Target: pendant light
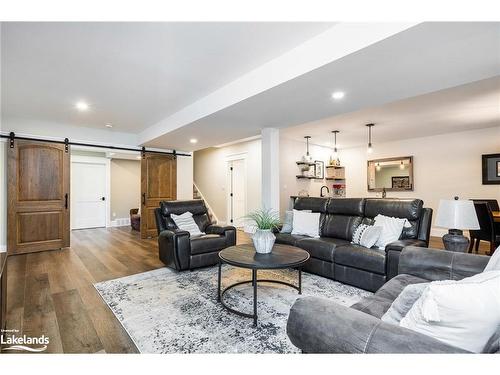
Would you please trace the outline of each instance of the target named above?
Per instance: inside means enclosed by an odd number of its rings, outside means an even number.
[[[331,132],[334,134],[334,149],[333,158],[334,160],[338,159],[337,141],[337,134],[341,131],[335,130]]]
[[[312,158],[309,153],[309,139],[312,137],[310,136],[306,136],[304,137],[306,140],[306,154],[302,157],[302,161],[310,163],[312,160]]]
[[[369,124],[366,124],[367,128],[368,126],[369,131],[368,146],[367,151],[368,153],[372,153],[373,152],[372,143],[372,127],[376,125],[372,123]]]

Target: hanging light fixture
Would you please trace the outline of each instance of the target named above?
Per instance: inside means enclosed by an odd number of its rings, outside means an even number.
[[[339,153],[337,149],[337,134],[340,133],[340,130],[332,130],[333,136],[333,159],[336,160],[339,158]]]
[[[376,125],[372,123],[369,124],[366,124],[367,128],[368,126],[369,131],[368,146],[367,151],[368,153],[372,153],[373,152],[372,143],[372,127]]]
[[[302,161],[310,163],[312,160],[312,158],[309,153],[309,139],[312,137],[310,136],[306,136],[304,137],[306,140],[306,154],[302,157]]]

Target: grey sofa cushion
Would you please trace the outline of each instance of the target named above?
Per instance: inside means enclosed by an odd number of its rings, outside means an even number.
[[[495,334],[490,338],[483,351],[485,353],[489,353],[491,354],[496,353],[500,353],[500,327]]]
[[[393,302],[390,307],[386,312],[381,318],[382,321],[393,324],[399,325],[400,321],[405,317],[408,312],[412,307],[417,300],[422,294],[425,289],[430,283],[420,283],[418,284],[413,284],[407,285],[399,295]]]
[[[373,296],[365,298],[361,301],[351,306],[352,308],[366,313],[376,317],[381,318],[388,310],[393,302],[400,294],[407,285],[412,284],[426,283],[428,281],[411,275],[399,275],[385,283]]]
[[[351,306],[354,309],[365,313],[373,316],[379,319],[383,316],[390,307],[392,303],[392,301],[382,297],[376,295],[372,295]]]
[[[376,273],[384,275],[385,273],[385,265],[386,259],[385,250],[375,249],[369,249],[358,245],[350,244],[336,248],[335,263]]]
[[[344,245],[349,244],[349,242],[345,240],[333,238],[323,237],[321,238],[308,238],[299,240],[296,245],[297,246],[309,252],[312,257],[330,262],[334,262],[334,254],[337,247]]]
[[[427,280],[416,276],[404,274],[400,274],[390,280],[379,289],[376,293],[379,296],[383,298],[388,299],[392,302],[396,299],[407,285],[414,284],[425,283],[429,281]]]
[[[288,245],[295,246],[299,240],[306,239],[310,238],[310,237],[299,235],[294,235],[286,233],[274,233],[276,238],[276,243]]]

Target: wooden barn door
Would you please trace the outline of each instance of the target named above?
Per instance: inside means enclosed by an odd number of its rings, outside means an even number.
[[[7,249],[9,254],[16,254],[63,248],[70,246],[70,214],[69,203],[70,181],[70,159],[69,146],[61,144],[19,140],[15,140],[13,147],[8,148],[8,188]]]
[[[144,238],[157,236],[157,232],[154,211],[162,200],[176,200],[177,177],[176,164],[176,158],[172,155],[167,155],[151,153],[146,152],[141,160],[141,200],[142,204],[141,209],[141,237]]]

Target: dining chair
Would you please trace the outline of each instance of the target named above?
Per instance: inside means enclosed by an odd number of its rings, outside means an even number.
[[[491,211],[500,211],[499,204],[497,200],[495,199],[472,199],[472,200],[474,203],[479,202],[486,202],[489,206],[491,209]]]
[[[494,220],[491,207],[489,203],[484,201],[474,201],[474,205],[480,228],[479,230],[470,230],[471,242],[469,248],[469,253],[472,252],[473,247],[475,247],[475,252],[478,252],[480,241],[486,241],[490,243],[490,251],[488,255],[492,255],[495,251],[496,247],[500,245],[500,233],[498,233]]]

